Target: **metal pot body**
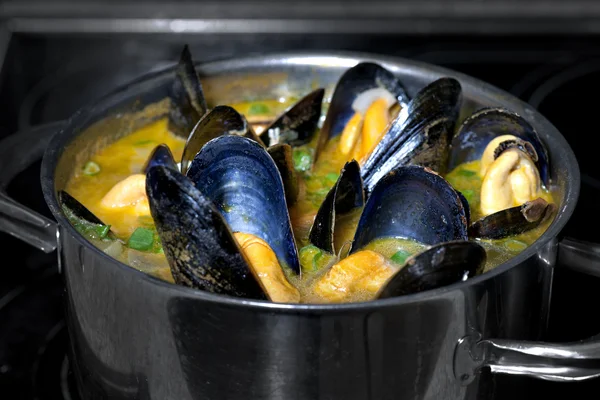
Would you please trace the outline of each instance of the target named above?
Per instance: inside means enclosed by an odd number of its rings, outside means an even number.
[[[483,333],[485,337],[538,339],[543,333],[546,323],[552,269],[539,257],[533,257],[504,273],[482,282],[419,301],[350,310],[296,313],[283,310],[260,309],[205,300],[168,288],[157,289],[153,282],[139,279],[138,274],[124,274],[112,265],[112,261],[87,248],[63,229],[61,233],[61,257],[67,289],[67,317],[72,346],[72,364],[83,399],[229,399],[233,400],[262,399],[335,399],[452,400],[492,398],[494,382],[490,374],[484,374],[466,387],[454,378],[453,364],[456,344],[464,336],[474,331]]]
[[[456,76],[463,86],[465,116],[480,107],[494,105],[507,107],[525,116],[536,126],[549,149],[560,212],[550,228],[535,244],[513,259],[480,277],[431,292],[380,301],[349,305],[291,306],[231,299],[165,283],[117,262],[86,242],[66,221],[56,201],[56,191],[63,188],[74,167],[101,145],[132,129],[126,113],[166,97],[173,77],[173,70],[148,77],[119,90],[76,114],[49,144],[42,166],[42,185],[48,204],[59,222],[59,258],[66,285],[66,304],[73,367],[83,399],[92,399],[315,399],[440,400],[478,399],[493,393],[493,377],[487,372],[477,376],[456,374],[455,351],[460,338],[477,333],[485,338],[540,339],[545,331],[558,232],[571,215],[578,191],[579,175],[575,159],[561,135],[540,115],[520,101],[495,88],[461,74],[428,65],[397,59],[351,54],[294,54],[214,63],[199,67],[209,104],[227,103],[245,98],[268,98],[305,93],[315,85],[327,87],[329,95],[341,72],[361,60],[380,62],[400,76],[411,94],[439,76]]]

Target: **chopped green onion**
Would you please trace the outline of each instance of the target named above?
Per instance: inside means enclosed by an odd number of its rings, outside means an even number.
[[[101,170],[100,165],[92,161],[89,161],[84,165],[83,170],[83,174],[89,176],[93,176],[98,174]]]
[[[300,149],[294,149],[293,154],[293,158],[294,168],[299,171],[306,171],[310,169],[312,164],[312,157],[308,150]]]
[[[110,225],[96,225],[94,229],[94,230],[100,239],[105,238],[110,230]]]
[[[473,190],[468,189],[460,191],[467,200],[470,205],[471,205],[474,200],[474,196],[475,194]]]
[[[339,177],[339,174],[335,173],[329,173],[325,175],[325,179],[329,185],[331,185],[335,184]]]
[[[410,253],[404,250],[398,250],[393,256],[392,254],[391,260],[396,263],[402,265],[406,262],[407,258],[411,255]]]
[[[504,243],[504,247],[510,251],[523,251],[527,246],[527,244],[521,241],[514,239],[509,239]]]
[[[154,233],[152,230],[140,227],[138,227],[131,235],[128,242],[128,246],[133,249],[142,251],[146,251],[151,249],[154,243]]]
[[[248,114],[249,115],[260,115],[269,114],[269,107],[262,103],[254,103],[249,107]]]
[[[156,143],[152,140],[141,140],[133,143],[134,146],[142,146],[154,143]]]
[[[320,259],[322,256],[322,251],[317,247],[313,245],[308,245],[299,250],[299,254],[300,262],[303,272],[313,272],[318,270],[317,257]]]
[[[457,174],[464,177],[472,177],[477,175],[477,172],[465,169],[462,169],[458,171]]]

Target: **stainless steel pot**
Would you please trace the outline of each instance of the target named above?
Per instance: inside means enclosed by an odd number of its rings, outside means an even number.
[[[361,60],[377,61],[400,76],[411,94],[438,76],[455,76],[463,85],[466,114],[481,106],[504,106],[524,116],[534,125],[549,148],[552,178],[556,186],[559,212],[554,222],[538,241],[516,257],[477,278],[436,290],[392,299],[345,305],[287,305],[223,297],[163,282],[120,263],[95,248],[73,229],[60,210],[55,193],[64,186],[74,165],[98,146],[130,131],[134,123],[126,113],[166,97],[174,75],[173,69],[147,76],[78,111],[64,126],[43,127],[9,137],[0,144],[1,187],[45,150],[41,178],[45,198],[58,223],[36,214],[1,194],[0,229],[22,239],[47,252],[57,249],[66,287],[66,310],[71,343],[71,359],[83,399],[406,399],[477,399],[489,393],[492,373],[519,374],[556,381],[580,380],[600,376],[600,340],[561,344],[528,341],[542,339],[546,328],[554,268],[564,265],[598,275],[600,257],[591,245],[557,237],[575,208],[580,182],[578,164],[567,142],[548,121],[525,103],[483,82],[446,69],[402,59],[347,53],[310,54],[281,54],[198,65],[210,103],[226,103],[251,96],[256,99],[303,93],[315,85],[328,87],[329,93],[341,73]]]

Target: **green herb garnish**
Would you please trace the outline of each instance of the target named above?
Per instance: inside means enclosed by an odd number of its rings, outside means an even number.
[[[335,173],[332,172],[325,175],[325,179],[328,185],[332,185],[336,183],[339,177],[339,174]]]
[[[469,178],[477,175],[477,172],[465,169],[462,169],[456,172],[460,176]]]
[[[248,111],[248,115],[260,115],[269,114],[269,107],[262,103],[254,103],[249,107]]]
[[[293,154],[293,160],[294,168],[298,171],[307,171],[311,168],[312,164],[312,156],[308,150],[304,149],[294,149]]]
[[[89,239],[106,239],[110,230],[111,225],[106,225],[94,223],[88,221],[78,216],[70,209],[66,206],[62,205],[63,212],[69,221],[79,233]]]
[[[392,254],[391,260],[396,263],[402,265],[406,262],[407,258],[411,255],[410,253],[404,250],[398,250],[393,256]]]
[[[317,247],[311,244],[304,247],[300,249],[299,254],[300,262],[303,272],[314,272],[318,270],[317,257],[320,259],[322,256],[322,251]]]
[[[156,143],[152,140],[141,140],[133,143],[134,146],[142,146],[154,143]]]
[[[138,227],[131,235],[128,242],[128,246],[133,249],[142,251],[146,251],[150,250],[153,246],[154,242],[154,232],[151,230],[146,228]]]
[[[89,176],[93,176],[98,174],[101,170],[100,165],[92,161],[88,161],[83,167],[83,174]]]
[[[474,191],[469,189],[465,189],[465,190],[460,191],[467,200],[470,206],[472,204],[474,200],[474,195],[475,195]]]

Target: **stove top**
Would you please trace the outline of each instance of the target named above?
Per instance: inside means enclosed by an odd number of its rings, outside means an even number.
[[[182,43],[188,43],[198,62],[277,51],[342,49],[402,56],[445,66],[482,79],[506,90],[535,106],[557,126],[572,146],[580,163],[582,174],[581,196],[575,214],[565,229],[565,234],[581,239],[600,242],[600,231],[585,229],[596,214],[596,199],[600,197],[600,169],[595,168],[596,149],[587,142],[595,132],[595,103],[584,99],[588,92],[600,89],[600,47],[595,37],[484,37],[436,36],[422,37],[393,34],[338,35],[317,33],[276,35],[266,34],[234,34],[176,35],[116,33],[75,35],[34,33],[13,34],[0,41],[0,54],[4,51],[0,80],[0,138],[21,129],[66,118],[84,103],[103,94],[111,88],[150,70],[163,67],[177,59]],[[53,254],[42,254],[17,240],[0,234],[0,251],[6,254],[18,254],[21,261],[17,265],[4,260],[0,282],[0,393],[8,399],[41,400],[78,399],[66,356],[68,338],[62,316],[63,287]],[[576,340],[600,332],[600,321],[582,317],[575,312],[583,304],[596,302],[600,280],[567,271],[558,271],[547,339],[558,341]],[[517,378],[499,377],[497,400],[518,386],[521,398],[511,394],[511,399],[526,398],[546,392],[585,399],[583,392],[600,388],[600,380],[573,384],[559,384]],[[48,216],[39,183],[39,163],[24,171],[8,188],[9,195]]]

